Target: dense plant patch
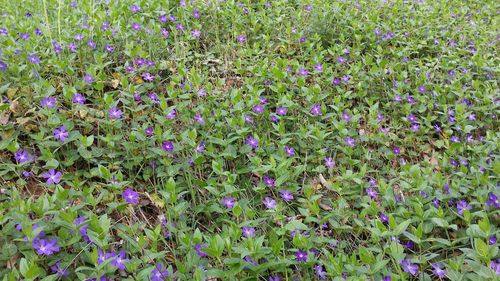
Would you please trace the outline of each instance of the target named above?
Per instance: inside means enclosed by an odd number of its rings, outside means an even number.
[[[0,8],[0,272],[2,280],[471,280],[497,280],[500,273],[499,232],[499,95],[498,80],[500,39],[498,32],[500,7],[497,1],[302,1],[284,0],[268,1],[122,1],[15,0],[3,2]]]

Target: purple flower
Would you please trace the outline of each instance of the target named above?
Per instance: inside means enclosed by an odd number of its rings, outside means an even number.
[[[275,180],[273,178],[265,176],[263,176],[264,182],[267,187],[275,187]]]
[[[356,144],[354,139],[348,136],[345,138],[345,142],[347,146],[354,147],[355,145]]]
[[[492,260],[490,263],[490,268],[494,271],[496,275],[500,275],[500,259],[495,260],[497,261]]]
[[[108,253],[104,252],[100,249],[98,249],[98,255],[97,264],[101,264],[105,262],[106,260],[111,258],[115,256],[114,255],[113,253]]]
[[[369,197],[373,200],[377,198],[377,194],[378,195],[376,190],[370,187],[366,189],[366,192]]]
[[[167,271],[166,267],[164,271],[163,266],[161,263],[157,263],[155,266],[155,267],[151,273],[151,281],[165,281],[168,276],[168,269]]]
[[[28,54],[28,60],[33,64],[39,64],[41,61],[39,57],[35,54]]]
[[[344,119],[346,122],[350,122],[352,118],[351,117],[348,113],[344,111],[342,114],[343,121]]]
[[[173,142],[171,141],[166,141],[162,142],[162,148],[167,152],[171,152],[174,148]]]
[[[321,106],[319,104],[315,104],[311,107],[310,112],[312,115],[317,116],[322,115],[321,108]]]
[[[87,46],[91,48],[91,49],[95,49],[97,45],[97,43],[91,39],[89,39],[87,43]]]
[[[110,26],[109,22],[106,21],[102,23],[100,27],[101,30],[106,31],[110,28]]]
[[[287,156],[292,157],[295,155],[295,151],[293,147],[290,147],[285,145],[284,148],[284,150]]]
[[[57,184],[61,181],[62,173],[57,171],[54,169],[49,169],[49,171],[43,174],[42,173],[42,177],[47,179],[46,183],[49,184]]]
[[[142,9],[137,5],[134,4],[130,6],[130,11],[133,13],[137,13]]]
[[[399,155],[401,152],[399,148],[397,147],[393,147],[393,152],[394,154]]]
[[[21,164],[27,162],[31,160],[31,158],[27,150],[18,149],[15,153],[14,157],[18,164]]]
[[[276,109],[276,114],[282,116],[282,115],[286,115],[287,113],[287,108],[285,107],[279,107],[277,108]]]
[[[421,85],[418,87],[418,91],[422,94],[426,92],[427,91],[425,86],[423,85]]]
[[[392,281],[392,277],[389,275],[383,277],[383,281]]]
[[[128,260],[126,257],[125,251],[121,250],[118,255],[114,256],[114,258],[111,262],[111,264],[121,270],[124,270],[125,268],[125,262],[129,261]]]
[[[194,38],[199,38],[201,35],[201,31],[196,29],[192,31],[191,34]]]
[[[269,281],[281,281],[281,279],[279,275],[273,275],[275,276],[271,276],[269,277]]]
[[[333,84],[331,85],[337,85],[335,86],[340,85],[340,79],[336,78],[333,78],[331,83]]]
[[[176,110],[174,108],[173,110],[169,112],[166,116],[167,119],[172,119],[176,118],[177,114]]]
[[[223,198],[222,203],[222,204],[226,206],[226,208],[231,209],[233,208],[236,203],[234,198],[229,196],[227,196]]]
[[[340,56],[337,57],[337,62],[341,64],[343,64],[347,62],[347,61],[344,57]]]
[[[255,237],[255,229],[253,228],[249,228],[248,226],[244,226],[241,230],[241,231],[243,234],[243,236],[248,238],[249,237]]]
[[[152,127],[149,127],[145,129],[145,133],[148,137],[149,136],[153,135],[153,131],[154,132]]]
[[[486,206],[493,206],[498,209],[499,207],[500,209],[500,204],[497,195],[491,192],[488,195],[487,201],[486,202]]]
[[[452,136],[451,139],[452,142],[456,143],[460,143],[460,139],[456,136]]]
[[[296,254],[295,252],[296,261],[301,262],[305,262],[307,261],[307,257],[308,255],[306,251],[298,250]]]
[[[41,106],[48,108],[54,108],[56,105],[56,98],[54,97],[45,97],[42,99]]]
[[[410,122],[415,123],[417,120],[417,118],[413,115],[409,115],[407,118]]]
[[[109,111],[108,109],[109,118],[112,119],[120,119],[123,112],[116,107],[112,107]]]
[[[384,224],[387,224],[389,222],[389,218],[385,213],[381,212],[379,214],[380,221]]]
[[[488,240],[488,244],[491,245],[492,245],[496,244],[497,240],[497,238],[495,234],[494,234],[490,236]]]
[[[130,188],[128,188],[123,191],[122,196],[128,204],[138,204],[139,200],[139,194]]]
[[[264,107],[260,104],[256,105],[251,109],[256,113],[263,113],[264,109]]]
[[[141,25],[139,23],[135,22],[131,25],[132,30],[137,31],[141,30]]]
[[[263,204],[264,204],[266,208],[271,209],[272,209],[276,208],[277,204],[275,200],[270,197],[265,197],[264,201],[263,199]]]
[[[179,30],[184,30],[184,26],[182,24],[178,23],[177,25],[176,23],[176,28]]]
[[[8,67],[6,63],[2,61],[0,61],[0,71],[5,71]]]
[[[327,273],[326,273],[321,265],[315,265],[313,268],[315,272],[316,275],[321,279],[326,279],[327,277]]]
[[[441,279],[443,279],[445,277],[446,271],[447,270],[443,269],[443,265],[439,263],[436,263],[432,264],[433,271],[432,272]]]
[[[86,102],[86,98],[80,93],[75,93],[72,98],[72,102],[76,104],[80,104],[82,105]]]
[[[300,76],[305,77],[308,75],[308,70],[304,68],[299,68],[298,73]]]
[[[471,206],[467,203],[467,201],[463,199],[461,200],[459,200],[456,204],[458,214],[463,215],[464,211],[467,209],[471,210]]]
[[[84,217],[80,217],[76,219],[75,219],[73,223],[79,228],[79,231],[84,239],[88,242],[91,242],[87,232],[88,226],[88,224],[82,224],[84,223],[86,219]]]
[[[197,253],[200,257],[206,257],[209,255],[207,254],[206,253],[201,251],[201,249],[206,248],[207,248],[207,245],[197,244],[199,243],[195,244],[194,248]]]
[[[38,238],[33,240],[33,247],[38,255],[44,255],[48,256],[53,254],[59,251],[60,250],[57,239],[50,239],[52,240],[46,239],[42,239]]]
[[[279,193],[280,191],[280,196],[285,202],[289,202],[294,199],[294,197],[292,193],[290,191],[286,190],[280,190]]]
[[[59,276],[65,276],[69,275],[69,271],[66,269],[61,267],[61,262],[56,262],[52,267],[51,265],[50,269]]]
[[[59,139],[62,143],[67,139],[68,139],[69,134],[66,130],[64,126],[61,126],[61,127],[53,129],[52,131],[54,136],[58,141]]]
[[[195,9],[196,10],[193,10],[192,14],[194,18],[199,19],[201,15],[199,11]]]
[[[335,166],[335,162],[332,157],[325,157],[324,159],[325,163],[324,166],[329,168],[333,168]]]
[[[407,258],[401,261],[401,265],[403,268],[405,273],[406,271],[414,276],[418,275],[419,269],[418,265],[414,264],[411,263],[411,259]]]
[[[238,42],[241,43],[245,43],[246,41],[246,37],[243,35],[239,35],[237,38]]]
[[[323,67],[322,64],[318,64],[320,63],[314,65],[314,69],[318,72],[322,72],[323,71]]]
[[[257,149],[257,148],[259,144],[258,139],[257,141],[254,137],[250,136],[246,139],[246,144],[250,146],[253,149]]]
[[[203,97],[207,95],[206,90],[202,88],[200,88],[197,93],[198,97]]]
[[[92,84],[90,83],[94,82],[94,78],[88,73],[87,72],[83,78],[84,82],[87,84]]]
[[[141,76],[144,81],[150,82],[154,80],[155,78],[155,76],[150,74],[149,72],[145,72],[147,73],[143,73]]]

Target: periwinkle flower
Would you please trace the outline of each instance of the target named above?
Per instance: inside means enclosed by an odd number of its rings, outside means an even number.
[[[282,116],[287,114],[288,109],[285,107],[277,107],[276,110],[276,114]]]
[[[423,85],[421,85],[418,87],[418,91],[422,94],[426,93],[427,90],[425,86]]]
[[[264,111],[264,107],[260,104],[253,106],[252,111],[255,111],[253,112],[260,114],[258,113],[263,113]]]
[[[245,43],[246,41],[246,37],[243,35],[239,35],[237,38],[238,42],[241,43]]]
[[[94,78],[88,73],[87,72],[83,78],[84,82],[87,84],[92,84],[90,83],[94,82]]]
[[[319,278],[323,280],[323,279],[327,279],[327,273],[326,273],[321,265],[316,265],[312,268],[314,269],[315,273],[318,277]]]
[[[196,29],[192,31],[191,34],[194,38],[199,38],[201,35],[201,31]]]
[[[229,196],[227,196],[223,198],[222,203],[225,207],[229,209],[233,208],[236,203],[236,202],[234,198]]]
[[[347,62],[347,60],[342,56],[338,56],[337,59],[337,61],[339,64],[343,64]]]
[[[348,136],[344,138],[346,145],[350,147],[354,147],[356,143],[354,139]]]
[[[295,156],[295,151],[293,147],[290,147],[285,145],[284,148],[284,150],[287,156],[291,157]]]
[[[307,76],[309,72],[308,71],[307,69],[303,68],[299,68],[298,73],[300,76],[305,77]]]
[[[280,193],[280,197],[286,202],[289,202],[293,200],[294,198],[293,194],[290,191],[286,190],[280,190],[279,193]]]
[[[148,136],[152,136],[153,134],[153,128],[151,127],[149,127],[145,129],[145,134]]]
[[[140,24],[136,22],[134,22],[133,24],[132,22],[131,28],[132,30],[137,31],[141,30],[142,28]]]
[[[306,251],[298,250],[295,254],[296,261],[301,262],[305,262],[307,261],[307,257],[308,255]]]
[[[252,117],[247,115],[245,116],[244,117],[245,123],[252,124],[254,124],[254,121]]]
[[[53,169],[49,169],[49,171],[43,174],[42,175],[43,178],[47,179],[46,183],[49,184],[57,184],[61,181],[62,173]]]
[[[69,271],[61,266],[61,262],[57,262],[52,266],[50,268],[51,270],[60,277],[68,276],[69,275]]]
[[[342,117],[344,121],[349,122],[350,122],[352,118],[348,113],[344,111],[342,114]]]
[[[205,124],[205,120],[201,114],[200,113],[196,113],[196,115],[194,117],[195,122],[197,122],[199,124]]]
[[[112,108],[108,110],[108,114],[110,119],[120,119],[123,113],[121,110],[116,107],[112,107]]]
[[[56,98],[54,97],[45,97],[42,99],[41,106],[43,107],[50,108],[54,108],[56,105]]]
[[[35,54],[28,54],[28,60],[33,64],[39,64],[41,61],[39,57]]]
[[[1,61],[0,62],[0,71],[5,71],[8,67],[8,66],[5,62]]]
[[[206,257],[209,255],[207,254],[206,253],[201,251],[201,249],[209,247],[207,245],[197,244],[199,243],[195,244],[194,248],[197,253],[200,257]]]
[[[433,271],[432,271],[434,275],[438,276],[440,280],[444,278],[446,274],[446,270],[444,268],[443,270],[443,265],[440,263],[436,263],[432,264]]]
[[[59,251],[60,250],[57,239],[48,239],[38,238],[33,240],[33,247],[38,255],[43,255],[48,256],[53,254]]]
[[[244,226],[241,230],[242,233],[244,237],[248,237],[247,238],[251,237],[255,237],[255,229],[253,228],[249,228],[248,226]]]
[[[369,197],[373,200],[376,199],[378,194],[376,190],[370,187],[366,189],[366,192]]]
[[[320,72],[324,71],[323,70],[323,65],[318,63],[319,64],[315,64],[314,67],[315,71]]]
[[[254,136],[248,136],[246,140],[246,144],[250,146],[253,149],[257,149],[259,144],[258,140],[253,137]]]
[[[133,13],[137,13],[141,10],[140,6],[134,4],[130,6],[130,11]]]
[[[167,268],[163,269],[163,265],[161,263],[157,263],[155,266],[155,267],[151,273],[151,281],[165,281],[168,276],[169,276]]]
[[[122,196],[128,204],[138,204],[139,202],[139,194],[132,189],[130,188],[128,188],[123,191]]]
[[[18,149],[15,153],[14,157],[17,163],[20,164],[27,162],[31,160],[31,158],[27,150]]]
[[[166,116],[167,119],[175,119],[177,116],[177,111],[174,109],[170,111]]]
[[[171,152],[174,148],[173,142],[171,141],[166,141],[162,142],[162,148],[167,152]]]
[[[495,245],[497,242],[497,238],[496,234],[491,235],[488,239],[488,244],[491,245]]]
[[[462,200],[457,201],[456,205],[458,214],[463,215],[464,211],[468,209],[469,211],[471,208],[471,207],[465,199],[460,199]]]
[[[86,98],[80,93],[75,93],[72,97],[72,102],[75,104],[81,104],[81,105],[85,104],[86,100]]]
[[[310,112],[311,114],[315,116],[319,116],[322,115],[321,108],[322,107],[318,104],[315,104],[311,107]]]
[[[121,250],[118,255],[115,255],[113,259],[112,259],[110,263],[114,266],[118,268],[120,270],[124,270],[125,268],[125,262],[129,261],[128,260],[126,257],[125,251]]]
[[[63,126],[61,126],[61,127],[53,129],[52,131],[55,138],[63,143],[69,137],[69,133],[67,132],[65,127]]]
[[[389,218],[385,213],[381,212],[379,214],[380,221],[384,224],[387,224],[389,222]]]
[[[265,197],[264,201],[263,199],[263,204],[264,204],[266,208],[271,209],[277,208],[276,207],[277,205],[276,200],[275,200],[270,197]]]
[[[488,195],[486,202],[486,206],[495,207],[496,209],[500,208],[500,204],[497,195],[492,192],[491,191]]]
[[[328,168],[333,168],[335,166],[335,162],[332,157],[325,157],[324,160],[324,166]]]
[[[274,179],[270,177],[264,176],[263,178],[264,182],[267,187],[275,187],[275,181]]]
[[[401,261],[401,265],[403,268],[404,272],[407,272],[414,276],[418,275],[419,271],[419,267],[418,265],[411,262],[411,259],[407,258]]]

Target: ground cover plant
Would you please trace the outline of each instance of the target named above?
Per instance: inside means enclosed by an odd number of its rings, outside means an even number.
[[[0,11],[0,276],[2,280],[470,280],[498,280],[500,261],[498,246],[499,204],[498,91],[500,4],[496,1],[368,1],[256,1],[131,1],[3,0]]]

